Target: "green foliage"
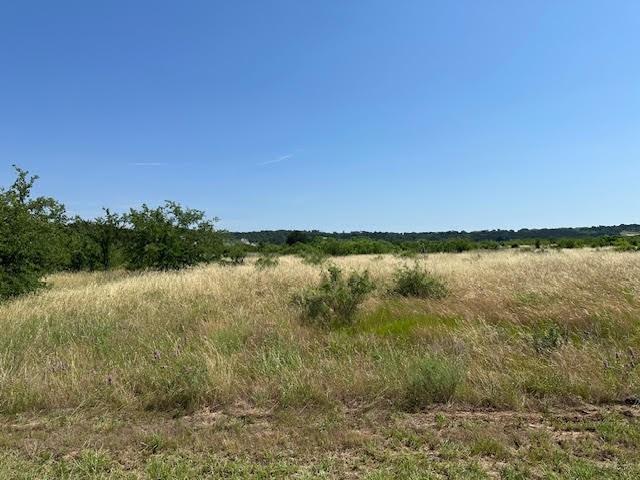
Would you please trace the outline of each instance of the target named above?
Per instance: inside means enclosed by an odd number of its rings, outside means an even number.
[[[67,228],[67,233],[68,241],[67,245],[68,255],[67,268],[73,271],[87,270],[92,271],[96,270],[100,264],[101,254],[99,245],[94,241],[91,231],[94,225],[93,222],[87,221],[77,217]]]
[[[139,210],[133,209],[124,217],[125,225],[128,229],[128,237],[124,248],[128,269],[154,269],[163,270],[176,269],[219,258],[222,246],[221,234],[214,229],[214,223],[217,219],[207,220],[203,211],[185,208],[175,202],[167,201],[164,205],[153,209],[144,204]]]
[[[300,231],[291,231],[286,238],[286,244],[291,246],[299,243],[307,243],[310,241],[310,237],[304,232]]]
[[[404,266],[398,269],[394,275],[394,283],[391,292],[407,297],[414,297],[436,299],[442,298],[446,296],[448,292],[447,288],[442,280],[426,271],[416,262],[413,267]]]
[[[392,309],[387,306],[383,306],[374,311],[362,316],[357,323],[351,330],[352,333],[366,333],[381,336],[401,338],[410,338],[416,335],[416,330],[428,331],[432,334],[443,335],[456,329],[458,321],[455,317],[444,317],[428,313],[416,312],[411,309],[404,311],[396,308]]]
[[[636,237],[628,237],[616,239],[615,244],[615,249],[618,251],[635,251],[640,250],[640,238]]]
[[[556,248],[565,249],[569,249],[580,248],[584,246],[584,242],[579,239],[571,238],[561,238],[556,241]]]
[[[156,367],[151,366],[141,370],[134,387],[142,398],[145,409],[161,411],[187,411],[195,408],[206,394],[209,388],[210,377],[207,370],[207,366],[202,361],[202,357],[196,352],[182,352],[175,355],[171,362],[171,368],[162,368],[161,364]]]
[[[327,238],[318,238],[312,244],[314,248],[326,255],[331,256],[339,256],[359,254],[377,254],[392,253],[398,250],[396,246],[388,242],[380,240],[373,240],[369,238],[362,237],[362,238],[343,239]]]
[[[408,382],[405,394],[405,406],[410,410],[416,410],[434,403],[446,403],[452,399],[458,387],[463,382],[463,370],[458,364],[449,359],[435,356],[430,356],[423,359],[410,369]]]
[[[470,446],[470,451],[471,455],[478,456],[493,457],[501,460],[505,460],[509,458],[509,452],[503,443],[493,436],[485,434],[476,434]]]
[[[94,227],[91,233],[92,238],[97,245],[99,250],[100,262],[104,270],[108,270],[111,266],[112,262],[114,248],[120,236],[120,227],[122,223],[122,219],[119,215],[112,213],[108,208],[104,208],[104,216],[97,218],[94,223]]]
[[[226,265],[239,265],[243,264],[246,257],[247,253],[244,247],[240,244],[232,244],[225,247],[222,257],[221,262]]]
[[[304,263],[312,265],[320,265],[324,263],[328,259],[328,255],[321,251],[313,247],[308,247],[300,251],[300,255]]]
[[[539,353],[548,353],[560,347],[566,340],[566,333],[555,323],[543,323],[534,327],[531,338],[534,349]]]
[[[640,250],[640,235],[635,235],[640,229],[640,225],[620,225],[613,227],[596,227],[577,229],[570,228],[529,230],[523,229],[518,231],[504,230],[468,232],[435,232],[413,233],[373,232],[330,233],[315,231],[304,232],[278,231],[247,232],[232,234],[237,238],[242,238],[257,243],[257,251],[284,254],[290,253],[297,254],[310,246],[326,255],[335,256],[358,254],[376,254],[393,253],[410,256],[415,254],[436,253],[457,253],[475,250],[495,250],[503,248],[511,248],[528,247],[539,250],[552,246],[559,248],[571,248],[619,246],[621,250]]]
[[[366,271],[362,273],[352,272],[347,279],[337,266],[330,266],[317,287],[308,289],[294,297],[294,303],[302,309],[302,321],[322,326],[348,325],[354,322],[358,307],[365,299],[368,294],[374,290],[374,285]]]
[[[258,269],[264,269],[276,267],[279,263],[278,257],[271,255],[267,254],[258,258],[255,263],[255,267]]]
[[[28,172],[14,166],[17,176],[13,184],[8,189],[0,188],[0,300],[34,291],[43,286],[42,276],[54,270],[63,262],[63,226],[65,219],[63,206],[52,198],[46,197],[31,197],[31,190],[38,177],[34,176],[30,177]]]
[[[68,227],[69,242],[68,246],[69,254],[69,268],[76,271],[81,270],[88,270],[92,271],[99,267],[105,271],[112,268],[116,249],[122,240],[123,234],[122,226],[123,220],[119,215],[113,213],[108,209],[104,209],[104,216],[99,217],[92,221],[84,220],[78,217]]]

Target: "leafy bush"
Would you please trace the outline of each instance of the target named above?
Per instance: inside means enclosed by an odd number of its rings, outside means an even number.
[[[75,271],[84,270],[92,271],[99,267],[106,271],[113,267],[115,253],[123,235],[122,226],[122,219],[120,215],[112,213],[109,209],[104,209],[104,216],[91,221],[76,217],[67,227],[69,237],[67,247],[69,254],[68,268]]]
[[[64,251],[62,247],[64,240],[63,225],[65,221],[64,208],[61,204],[49,197],[31,198],[31,190],[38,176],[29,177],[29,173],[14,166],[18,177],[8,189],[0,188],[0,300],[33,291],[44,286],[41,277],[57,268],[63,263]]]
[[[311,240],[307,233],[300,231],[292,231],[287,235],[286,240],[286,244],[291,246],[297,243],[307,243]]]
[[[431,298],[436,299],[446,297],[448,290],[442,280],[426,271],[416,262],[413,267],[404,266],[398,269],[394,275],[394,284],[391,292],[407,297]]]
[[[264,269],[276,267],[280,263],[277,257],[273,255],[263,255],[256,260],[255,265],[256,269]]]
[[[299,253],[304,263],[312,265],[321,265],[328,259],[328,255],[317,249],[313,248],[306,248]]]
[[[246,257],[247,253],[243,246],[238,244],[234,244],[225,248],[221,262],[225,265],[239,265],[243,264]]]
[[[631,242],[630,239],[622,238],[616,241],[615,245],[615,249],[618,251],[635,251],[639,249],[638,245]]]
[[[434,357],[426,357],[416,364],[409,374],[408,382],[405,393],[405,407],[411,410],[415,410],[429,405],[435,403],[445,403],[451,400],[463,379],[463,371],[460,365],[446,358]]]
[[[214,230],[213,224],[217,219],[207,220],[204,213],[198,210],[186,209],[174,202],[167,201],[164,205],[153,209],[143,204],[140,210],[131,209],[124,217],[125,224],[129,228],[125,249],[128,269],[149,269],[170,270],[192,265],[219,257],[222,244],[220,233]]]
[[[569,249],[580,248],[583,246],[583,242],[579,239],[569,238],[562,238],[557,240],[556,244],[556,248],[563,249]]]
[[[311,288],[294,297],[294,303],[302,309],[302,318],[305,322],[323,326],[344,325],[353,323],[359,306],[370,292],[374,290],[374,285],[369,276],[368,272],[359,273],[354,271],[346,279],[339,267],[330,266],[317,287]]]
[[[77,219],[70,227],[68,233],[68,237],[67,248],[69,252],[69,258],[66,266],[68,270],[76,271],[80,271],[84,270],[95,271],[100,264],[100,248],[87,232],[90,222]]]
[[[117,214],[112,213],[108,208],[104,208],[104,217],[97,217],[93,223],[94,227],[90,233],[93,240],[98,246],[100,254],[100,262],[104,270],[108,270],[112,264],[113,252],[120,236],[120,229],[122,222],[122,218]]]
[[[362,238],[341,239],[331,238],[317,238],[313,241],[312,246],[326,255],[333,256],[341,256],[359,254],[378,254],[391,253],[397,251],[397,247],[389,242],[369,239],[371,238],[362,237]]]

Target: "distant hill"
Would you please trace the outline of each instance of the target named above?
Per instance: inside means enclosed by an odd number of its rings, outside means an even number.
[[[347,239],[367,237],[373,239],[394,242],[425,240],[469,239],[475,241],[492,240],[501,242],[513,240],[526,239],[588,238],[606,236],[625,236],[640,235],[640,224],[622,224],[615,226],[569,227],[561,228],[524,229],[514,230],[484,230],[468,232],[464,231],[424,232],[407,232],[403,233],[391,232],[373,232],[363,231],[339,232],[303,231],[310,237],[325,237],[343,239]],[[229,232],[236,239],[245,239],[253,243],[285,244],[287,236],[294,230],[264,230],[260,231],[240,232]]]

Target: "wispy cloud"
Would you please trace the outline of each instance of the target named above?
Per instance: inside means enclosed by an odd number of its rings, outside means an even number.
[[[136,162],[132,163],[127,164],[131,166],[151,167],[155,167],[166,166],[167,164],[168,163],[160,162]]]
[[[288,154],[274,159],[259,163],[256,165],[260,166],[277,163],[287,160],[293,157],[293,154]]]

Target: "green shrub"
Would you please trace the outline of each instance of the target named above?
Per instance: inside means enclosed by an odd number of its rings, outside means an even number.
[[[317,249],[313,248],[308,248],[300,251],[300,256],[304,263],[312,265],[322,265],[328,259],[328,255]]]
[[[635,251],[639,249],[639,247],[627,239],[621,238],[623,239],[618,239],[615,244],[615,249],[618,251]]]
[[[217,219],[207,219],[202,211],[186,208],[175,202],[168,201],[163,205],[154,209],[143,204],[139,210],[133,209],[123,217],[128,236],[125,245],[125,252],[128,269],[153,269],[164,270],[177,269],[218,258],[222,244],[222,237],[214,228],[214,223]]]
[[[243,265],[246,257],[247,253],[245,249],[242,245],[238,244],[233,244],[225,248],[223,255],[220,261],[223,265]]]
[[[87,270],[92,271],[100,268],[105,271],[111,269],[114,265],[114,258],[119,251],[122,234],[122,217],[112,212],[108,209],[104,209],[104,216],[91,221],[77,217],[67,225],[68,239],[67,243],[68,257],[67,268],[74,271]]]
[[[64,252],[64,236],[63,227],[65,220],[64,207],[52,198],[44,197],[32,198],[31,190],[38,177],[29,177],[29,173],[14,166],[18,177],[8,189],[0,188],[0,300],[34,291],[44,286],[42,277],[58,268],[63,262]]]
[[[297,243],[309,243],[310,239],[309,235],[305,232],[301,231],[291,231],[287,236],[285,241],[287,245],[293,245]]]
[[[436,357],[426,357],[419,362],[410,370],[409,375],[408,382],[405,393],[405,405],[408,410],[416,410],[434,403],[446,403],[452,399],[458,387],[462,383],[463,377],[463,371],[460,365],[446,358]]]
[[[413,297],[439,299],[445,297],[448,292],[447,288],[443,281],[422,268],[417,262],[413,267],[409,267],[405,266],[398,269],[394,275],[394,283],[392,288],[392,292],[406,297]]]
[[[138,369],[130,380],[132,389],[140,399],[145,409],[152,411],[188,411],[200,405],[210,391],[210,376],[207,366],[198,351],[176,353],[163,361],[145,365]]]
[[[323,326],[345,325],[353,323],[358,307],[370,292],[375,289],[367,271],[360,273],[354,271],[346,278],[338,267],[330,266],[318,286],[308,289],[294,297],[294,303],[302,309],[302,320],[307,323]]]
[[[260,256],[256,261],[254,266],[258,269],[264,269],[276,267],[280,263],[277,257],[273,255],[267,255]]]

